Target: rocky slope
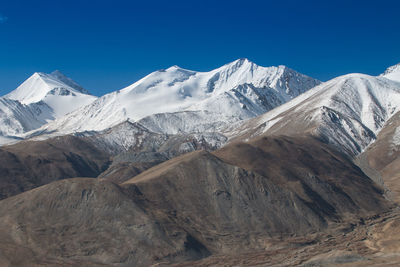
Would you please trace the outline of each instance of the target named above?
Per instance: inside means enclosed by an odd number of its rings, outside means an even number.
[[[27,265],[50,266],[59,265],[80,266],[148,266],[152,263],[170,258],[183,260],[202,257],[208,255],[207,251],[197,244],[185,231],[174,225],[162,225],[154,219],[152,211],[144,211],[136,201],[140,203],[138,197],[132,196],[133,192],[126,191],[110,182],[93,179],[69,179],[50,184],[4,200],[0,202],[0,211],[2,218],[0,225],[0,265],[5,266],[22,266]]]
[[[379,172],[381,180],[389,191],[388,193],[391,198],[398,203],[400,203],[400,112],[398,112],[387,122],[377,137],[377,140],[359,157],[364,158],[369,167]]]
[[[11,146],[4,146],[0,148],[0,199],[6,198],[13,195],[29,190],[56,180],[75,177],[96,177],[108,167],[110,159],[108,154],[100,150],[88,142],[72,136],[66,136],[39,142],[29,142],[23,141]]]
[[[358,155],[370,144],[375,140],[377,135],[384,125],[400,108],[400,83],[381,77],[376,77],[360,74],[350,74],[333,79],[318,86],[287,103],[259,117],[245,122],[242,126],[234,128],[226,133],[233,138],[243,139],[262,134],[295,135],[301,135],[309,133],[335,146],[342,151],[352,156]]]
[[[115,181],[122,182],[149,168],[174,157],[197,150],[204,149],[212,151],[221,147],[227,141],[226,137],[218,133],[209,132],[205,133],[181,134],[170,135],[152,132],[138,123],[132,123],[128,121],[101,132],[88,132],[73,136],[62,136],[38,141],[24,141],[11,145],[0,147],[0,199],[8,197],[57,180],[79,176],[84,177],[97,177]]]
[[[120,183],[127,180],[149,168],[180,155],[197,150],[205,150],[212,151],[219,148],[227,142],[227,138],[219,133],[215,132],[194,133],[188,134],[183,133],[165,134],[153,132],[139,123],[132,123],[127,121],[100,133],[88,133],[83,135],[85,139],[100,149],[107,152],[112,155],[112,163],[107,170],[97,177],[113,181]]]
[[[305,238],[310,234],[331,229],[389,209],[390,205],[383,197],[381,189],[377,186],[341,153],[313,138],[265,137],[246,143],[231,144],[213,154],[205,151],[192,152],[160,164],[125,182],[119,186],[105,180],[93,179],[69,179],[52,183],[0,201],[0,225],[1,247],[0,262],[10,265],[22,265],[27,262],[46,264],[145,266],[158,263],[168,264],[203,258],[210,255],[233,254],[262,250],[270,246],[274,240],[296,236]],[[15,258],[15,253],[25,256]]]
[[[0,98],[0,135],[4,138],[11,138],[18,139],[17,136],[22,134],[28,131],[38,128],[54,118],[51,114],[51,110],[49,106],[41,102],[27,105],[22,104],[18,101],[5,98]]]

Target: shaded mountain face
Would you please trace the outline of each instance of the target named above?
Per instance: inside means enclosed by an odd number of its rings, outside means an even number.
[[[379,188],[342,154],[312,138],[267,137],[244,143],[231,144],[213,154],[205,151],[192,152],[160,164],[127,181],[119,186],[105,180],[93,179],[68,179],[52,183],[0,201],[0,214],[4,214],[0,224],[0,262],[14,265],[32,262],[39,264],[48,264],[146,266],[162,262],[166,264],[202,258],[215,254],[225,253],[229,254],[264,249],[275,238],[302,236],[347,222],[359,221],[360,218],[387,210],[389,205]],[[15,253],[25,256],[15,258]]]
[[[172,223],[162,224],[154,218],[151,210],[142,210],[137,197],[110,182],[93,179],[69,179],[56,182],[7,199],[0,202],[0,213],[2,217],[0,224],[0,265],[5,266],[9,265],[18,266],[37,264],[41,266],[68,265],[79,266],[103,266],[107,265],[130,266],[148,266],[154,262],[167,260],[171,258],[182,261],[199,258],[209,255],[208,251],[199,244],[183,230]]]
[[[199,117],[203,124],[224,123],[225,125],[235,121],[253,117],[261,114],[293,98],[320,83],[319,81],[298,73],[284,66],[274,67],[261,67],[243,58],[209,72],[198,72],[182,69],[176,66],[167,69],[154,72],[130,86],[112,93],[105,95],[92,103],[42,128],[39,132],[48,132],[60,135],[74,132],[93,131],[99,131],[109,128],[129,119],[131,121],[137,121],[156,114],[166,114],[168,120],[168,114],[182,112],[175,116],[183,116],[179,120],[192,115]],[[196,123],[186,120],[186,128],[196,128]],[[182,130],[178,126],[174,126],[175,131]],[[197,111],[187,116],[184,112],[192,112]],[[166,119],[161,116],[157,120]],[[168,124],[165,120],[160,124]]]
[[[0,148],[0,198],[8,197],[57,180],[75,177],[97,177],[117,182],[122,182],[147,169],[167,160],[186,153],[201,149],[212,150],[220,148],[228,139],[219,133],[201,133],[166,135],[152,132],[138,123],[125,122],[108,130],[98,133],[83,133],[77,136],[64,136],[38,141],[25,141]]]
[[[345,207],[351,209],[352,204],[367,211],[374,206],[373,202],[366,204],[363,194],[373,194],[378,199],[382,192],[371,179],[370,179],[356,166],[351,161],[346,155],[310,136],[296,137],[284,137],[264,136],[247,142],[232,143],[213,153],[228,163],[253,171],[266,177],[275,183],[293,190],[301,196],[302,192],[309,195],[309,203],[329,203],[337,213],[347,213],[341,208]],[[307,197],[302,200],[307,202]],[[363,190],[371,190],[369,193]]]
[[[174,216],[185,229],[191,229],[194,237],[201,242],[211,251],[225,252],[260,245],[260,236],[275,236],[285,234],[303,234],[324,229],[331,223],[369,214],[385,209],[387,204],[382,195],[382,191],[356,166],[340,153],[312,138],[278,138],[263,138],[250,143],[230,144],[212,154],[205,152],[195,152],[179,157],[156,166],[127,181],[123,185],[135,185],[145,197],[148,208],[156,208]]]
[[[371,168],[378,171],[380,176],[381,182],[383,182],[389,191],[389,196],[398,203],[400,203],[400,112],[398,112],[388,121],[378,135],[376,140],[361,156]]]
[[[109,155],[95,147],[91,143],[72,136],[63,137],[36,142],[28,142],[24,141],[11,146],[4,146],[0,148],[0,199],[5,198],[51,182],[56,180],[75,177],[96,177],[108,167],[109,163]]]
[[[34,103],[27,105],[22,104],[18,101],[5,98],[0,98],[0,136],[13,138],[17,141],[17,136],[29,131],[36,129],[45,124],[50,120],[53,120],[54,118],[52,114],[51,108],[42,102]],[[2,143],[0,139],[0,144]]]
[[[289,135],[298,135],[311,134],[333,145],[338,149],[351,156],[357,155],[373,142],[387,120],[391,118],[400,108],[400,84],[382,77],[376,77],[360,74],[351,74],[336,78],[312,89],[289,102],[259,117],[245,122],[240,126],[227,131],[227,135],[234,139],[244,139],[264,134]]]
[[[201,149],[214,150],[221,147],[228,139],[224,136],[216,132],[183,133],[167,134],[152,131],[140,123],[126,121],[118,125],[104,131],[98,132],[89,132],[76,134],[76,136],[84,137],[98,147],[103,150],[115,155],[122,153],[131,151],[140,152],[164,152],[171,155],[171,157],[196,150]]]
[[[139,123],[124,122],[108,130],[99,133],[89,133],[85,135],[85,139],[100,149],[108,152],[113,155],[112,162],[108,169],[97,177],[120,183],[127,180],[149,168],[180,155],[190,152],[202,149],[212,151],[219,148],[224,145],[227,141],[226,137],[216,132],[210,132],[186,134],[182,133],[170,134],[165,134],[153,132]]]

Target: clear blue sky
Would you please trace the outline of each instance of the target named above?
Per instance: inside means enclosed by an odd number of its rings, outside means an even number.
[[[0,0],[0,96],[12,90],[35,71],[50,72],[58,68],[97,96],[126,86],[153,71],[175,65],[194,70],[207,71],[239,58],[247,58],[260,65],[267,66],[283,64],[305,74],[324,80],[353,71],[376,75],[384,71],[386,67],[400,62],[400,1],[345,1],[269,0],[220,1],[216,0],[180,1],[144,1],[62,0],[44,1]]]

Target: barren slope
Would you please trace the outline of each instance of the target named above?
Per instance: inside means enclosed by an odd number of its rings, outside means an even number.
[[[183,155],[153,167],[119,186],[104,180],[86,179],[68,179],[52,183],[0,201],[0,249],[0,262],[6,265],[24,265],[27,261],[42,264],[70,264],[75,266],[101,264],[116,266],[146,266],[157,263],[169,264],[199,259],[211,255],[226,255],[232,258],[239,253],[250,253],[275,247],[281,239],[299,238],[298,247],[313,244],[313,236],[342,227],[350,231],[362,218],[388,210],[390,205],[383,197],[380,189],[342,154],[312,138],[267,137],[244,143],[231,144],[213,154],[202,150]]]
[[[398,203],[400,203],[400,112],[398,112],[385,125],[377,137],[377,139],[362,155],[366,157],[368,165],[380,173],[382,180],[388,189],[391,191],[390,196]]]
[[[160,209],[172,216],[211,251],[220,253],[262,246],[264,237],[308,233],[326,228],[332,223],[356,218],[384,210],[387,204],[379,188],[342,154],[312,138],[277,138],[263,138],[250,143],[231,144],[215,152],[216,157],[208,152],[195,152],[171,160],[152,168],[124,183],[124,185],[134,184],[138,188],[147,200],[146,204],[149,209]]]
[[[73,266],[109,265],[118,266],[148,266],[153,262],[171,259],[192,259],[208,255],[208,251],[196,246],[196,242],[181,229],[173,225],[161,225],[152,215],[152,211],[144,211],[136,202],[135,192],[125,192],[117,186],[109,182],[92,179],[79,179],[63,180],[52,183],[4,200],[0,202],[0,266],[24,266],[34,264],[41,266],[58,266],[62,265]]]
[[[384,125],[400,108],[400,83],[381,77],[376,77],[360,74],[349,74],[328,81],[308,91],[296,98],[256,118],[246,121],[239,127],[235,126],[226,132],[232,139],[246,139],[264,134],[287,135],[294,136],[298,135],[311,134],[330,144],[334,145],[338,149],[352,156],[356,156],[375,140],[377,135]]]
[[[62,179],[76,177],[96,177],[109,165],[109,155],[94,146],[88,142],[73,136],[65,136],[43,141],[33,142],[25,141],[9,146],[4,146],[0,148],[0,199],[8,197],[57,180]]]

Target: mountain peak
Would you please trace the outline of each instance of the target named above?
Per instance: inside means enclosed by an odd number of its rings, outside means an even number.
[[[88,91],[71,79],[64,75],[61,71],[57,70],[56,70],[49,74],[58,80],[62,82],[76,90],[84,94],[90,94]]]
[[[168,72],[177,72],[191,74],[196,73],[196,71],[194,71],[182,68],[177,65],[174,65],[170,67],[167,69],[163,71]]]
[[[400,82],[400,63],[397,64],[392,66],[386,69],[384,73],[379,76],[384,77],[386,77],[385,78],[399,82]]]
[[[252,65],[254,64],[255,66],[255,63],[252,62],[246,58],[240,58],[232,62],[225,65],[226,66],[234,66],[239,67],[245,65]]]
[[[396,64],[387,68],[383,74],[388,74],[394,72],[400,71],[400,63]]]
[[[66,77],[62,72],[58,70],[55,70],[49,74],[57,76],[62,76]]]
[[[164,70],[167,72],[170,72],[182,70],[185,70],[177,65],[172,65],[174,66],[170,66],[170,67]]]
[[[63,80],[69,80],[73,81],[65,75],[60,71],[59,70],[55,70],[49,74],[46,75],[50,75],[58,79]],[[80,87],[79,85],[74,82],[72,82],[76,85],[74,86]]]
[[[246,58],[240,58],[236,60],[233,62],[242,63],[240,64],[247,63],[253,63]]]
[[[75,82],[71,79],[67,77],[59,71],[55,71],[50,74],[45,73],[41,72],[36,72],[27,79],[19,86],[13,91],[6,95],[5,97],[10,99],[17,100],[24,104],[28,104],[35,103],[41,101],[45,98],[48,93],[55,89],[59,89],[68,90],[77,93],[88,94],[88,92]]]
[[[170,67],[166,70],[172,69],[170,70],[177,69],[181,69],[178,65],[174,65]]]
[[[48,74],[41,72],[35,72],[27,79],[36,78],[41,78],[46,76]]]

